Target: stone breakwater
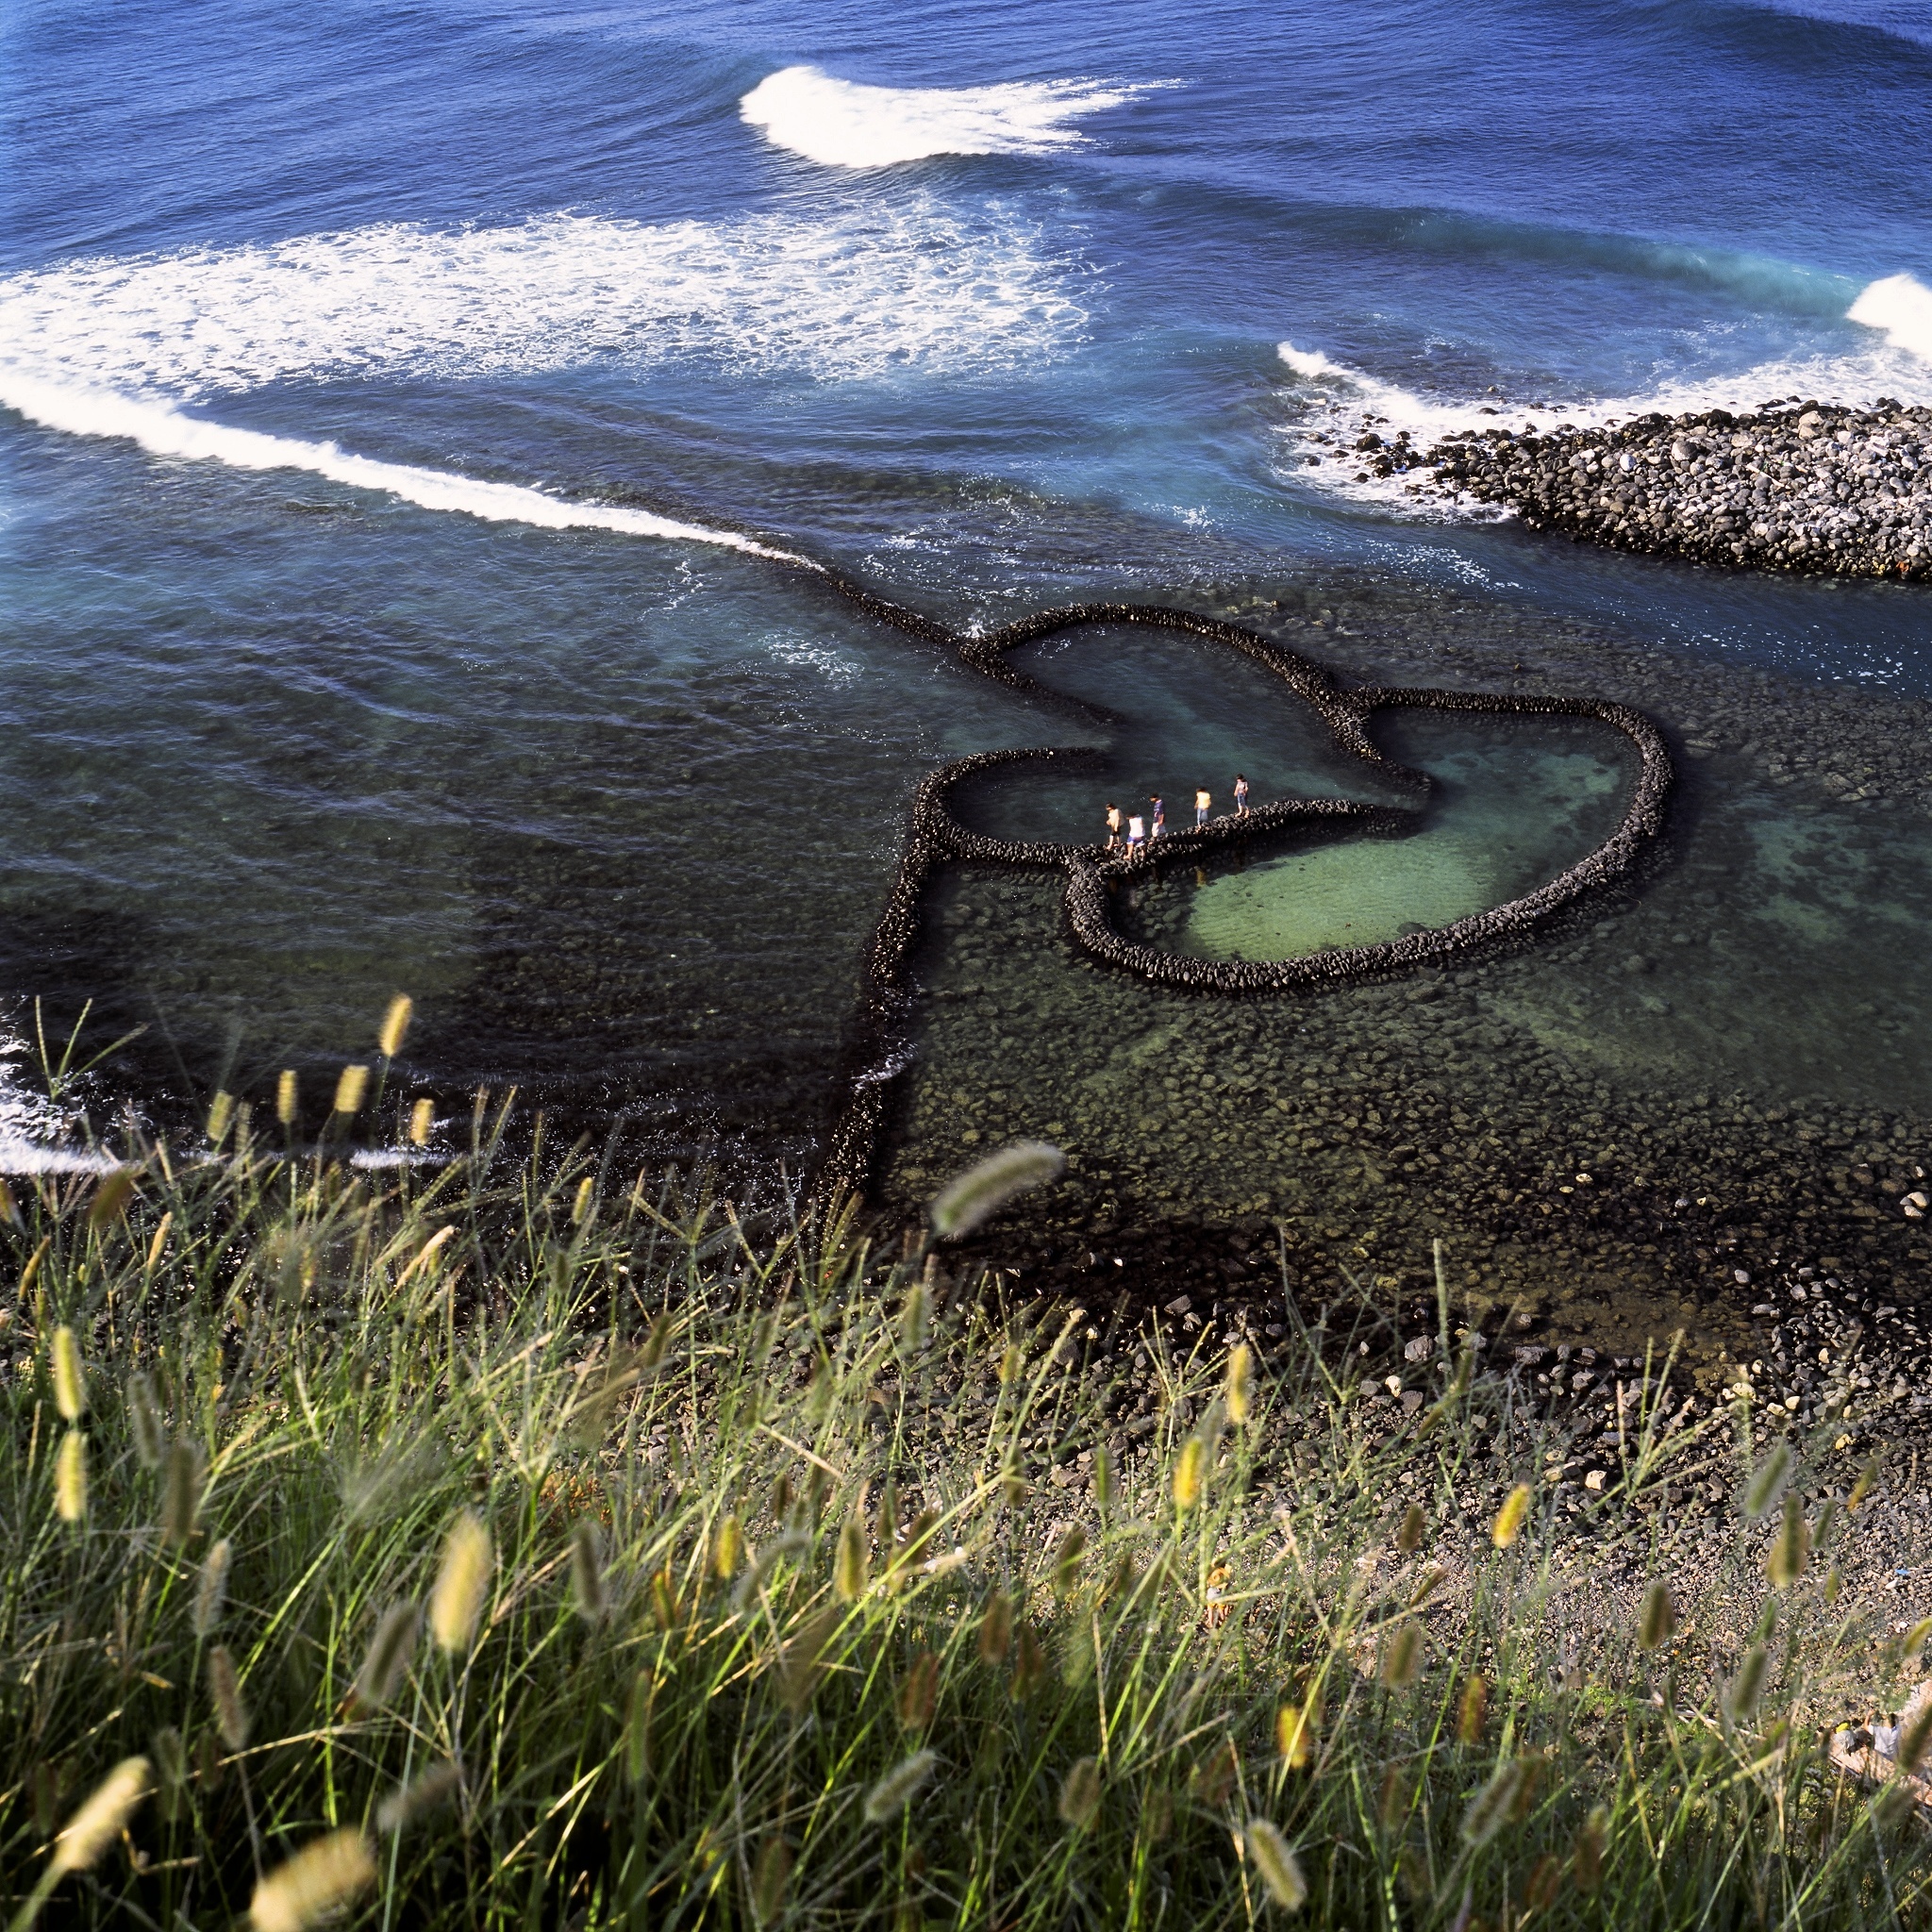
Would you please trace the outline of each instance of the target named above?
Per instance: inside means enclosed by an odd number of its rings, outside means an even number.
[[[1368,429],[1354,445],[1364,475],[1413,474],[1412,493],[1508,506],[1532,528],[1557,530],[1620,548],[1720,563],[1866,577],[1932,581],[1932,408],[1895,405],[1862,412],[1813,403],[1738,414],[1716,408],[1672,418],[1653,412],[1615,427],[1491,428],[1451,436],[1424,452],[1402,431],[1391,441]]]
[[[1286,682],[1324,721],[1340,749],[1417,797],[1414,811],[1331,799],[1284,801],[1162,839],[1133,857],[1103,848],[998,840],[968,829],[947,808],[947,797],[960,780],[1003,764],[1051,758],[1091,767],[1098,756],[1086,748],[1030,748],[973,756],[931,773],[916,791],[895,881],[864,958],[862,995],[848,1048],[845,1099],[819,1181],[825,1191],[865,1193],[874,1176],[891,1087],[909,1062],[913,955],[924,930],[923,904],[935,873],[948,861],[1063,873],[1066,925],[1075,943],[1095,958],[1156,984],[1210,994],[1253,996],[1354,982],[1461,958],[1524,937],[1590,892],[1629,874],[1661,827],[1674,772],[1661,734],[1639,710],[1612,702],[1565,696],[1469,692],[1424,688],[1345,687],[1319,663],[1242,625],[1172,608],[1095,602],[1037,612],[985,635],[963,636],[826,572],[812,577],[881,621],[923,640],[950,646],[972,669],[1029,694],[1070,704],[1012,667],[1007,654],[1024,644],[1090,625],[1121,625],[1179,632],[1225,645],[1259,661]],[[1419,825],[1429,775],[1386,758],[1367,733],[1375,711],[1400,708],[1594,719],[1623,733],[1639,754],[1640,774],[1624,818],[1612,836],[1584,859],[1528,894],[1442,926],[1372,944],[1276,961],[1210,960],[1136,943],[1115,930],[1109,913],[1113,887],[1274,832],[1338,825],[1393,836]]]

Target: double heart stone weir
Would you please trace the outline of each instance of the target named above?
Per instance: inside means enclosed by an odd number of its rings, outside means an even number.
[[[1115,625],[1178,632],[1227,646],[1259,661],[1323,718],[1337,746],[1377,776],[1415,795],[1415,809],[1329,798],[1283,801],[1162,837],[1134,856],[1092,846],[1002,840],[968,829],[949,810],[949,795],[961,779],[1002,766],[1054,761],[1073,770],[1098,768],[1103,755],[1088,747],[1045,747],[984,753],[951,762],[924,777],[913,796],[897,874],[863,958],[863,991],[848,1041],[842,1106],[818,1182],[822,1194],[864,1193],[872,1178],[888,1117],[890,1087],[908,1061],[913,1015],[912,958],[923,929],[925,891],[938,868],[952,862],[1061,872],[1067,933],[1091,958],[1157,985],[1225,997],[1287,993],[1377,978],[1518,941],[1586,895],[1630,874],[1662,828],[1674,772],[1663,737],[1647,717],[1625,706],[1591,698],[1470,692],[1426,688],[1345,687],[1316,662],[1241,625],[1161,606],[1091,602],[1040,611],[983,635],[966,635],[814,566],[811,577],[885,625],[949,650],[971,668],[1019,691],[1069,703],[1007,661],[1014,649],[1083,625]],[[1429,774],[1386,758],[1367,733],[1375,711],[1394,708],[1591,719],[1620,731],[1637,751],[1640,773],[1616,832],[1580,861],[1524,895],[1433,929],[1413,931],[1385,941],[1273,961],[1216,959],[1176,954],[1133,941],[1115,929],[1109,913],[1113,888],[1269,833],[1300,827],[1343,827],[1392,837],[1418,827]]]

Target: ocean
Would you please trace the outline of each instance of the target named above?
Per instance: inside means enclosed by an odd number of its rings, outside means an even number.
[[[891,881],[911,788],[947,758],[1067,738],[1068,720],[869,620],[769,553],[806,557],[965,628],[1077,597],[1166,601],[1269,625],[1341,674],[1578,691],[1642,704],[1683,747],[1688,781],[1668,865],[1606,924],[1464,989],[1486,1011],[1461,1111],[1576,1079],[1606,1121],[1724,1094],[1756,1122],[1814,1107],[1907,1158],[1932,1100],[1920,1013],[1932,941],[1931,600],[1924,588],[1736,574],[1587,549],[1499,516],[1422,505],[1338,457],[1366,423],[1425,433],[1803,398],[1932,403],[1932,12],[1906,0],[1355,6],[797,5],[535,7],[498,0],[291,13],[252,0],[24,5],[8,13],[7,215],[0,236],[0,442],[6,475],[0,680],[0,1152],[21,1170],[71,1158],[82,1132],[197,1112],[217,1086],[264,1102],[278,1068],[301,1069],[313,1111],[399,989],[420,1014],[395,1091],[430,1094],[458,1138],[480,1085],[593,1131],[621,1121],[648,1155],[808,1169],[837,1105],[860,952]],[[1065,1211],[1105,1227],[1241,1215],[1341,1220],[1335,1174],[1241,1128],[1243,1172],[1171,1153],[1213,1142],[1194,1077],[1174,1119],[1145,1113],[1146,1068],[1238,1023],[1257,1056],[1249,1099],[1338,1059],[1309,1035],[1361,1020],[1345,995],[1240,1012],[1168,1001],[1071,958],[1033,884],[959,879],[935,930],[930,1015],[905,1043],[892,1186],[909,1201],[987,1137],[1058,1127],[1076,1158]],[[1430,728],[1413,753],[1443,781],[1426,847],[1366,843],[1180,883],[1144,915],[1184,948],[1261,958],[1457,916],[1589,848],[1625,781],[1615,748],[1576,736]],[[1116,712],[1084,726],[1109,775],[986,798],[990,824],[1097,829],[1106,793],[1347,787],[1280,698],[1210,655],[1095,633],[1041,652],[1040,675]],[[145,1029],[54,1102],[40,1075],[34,1001],[52,1038],[87,1011],[79,1057]],[[995,1003],[942,937],[957,913],[1016,977]],[[1411,1255],[1443,1202],[1374,1210],[1378,1241]],[[1402,1190],[1365,1125],[1311,1136]]]

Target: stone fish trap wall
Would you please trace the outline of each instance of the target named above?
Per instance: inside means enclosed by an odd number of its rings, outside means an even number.
[[[1265,665],[1322,717],[1338,747],[1378,774],[1424,798],[1434,783],[1426,774],[1387,758],[1368,736],[1367,722],[1376,710],[1397,708],[1592,719],[1622,732],[1637,750],[1641,771],[1618,830],[1585,858],[1531,892],[1437,929],[1280,961],[1220,960],[1174,954],[1135,942],[1115,930],[1109,915],[1110,888],[1273,831],[1340,824],[1393,837],[1419,826],[1422,811],[1329,799],[1285,801],[1160,838],[1137,857],[1108,854],[1105,847],[1010,841],[973,832],[949,810],[949,794],[965,777],[1007,765],[1055,759],[1071,769],[1098,769],[1103,754],[1087,747],[1025,748],[968,756],[929,774],[916,789],[897,874],[864,958],[864,988],[848,1045],[845,1097],[818,1181],[822,1191],[864,1193],[871,1183],[888,1114],[890,1088],[909,1063],[913,993],[910,960],[923,930],[925,891],[939,866],[956,861],[1064,873],[1067,930],[1089,956],[1156,984],[1223,997],[1285,993],[1376,978],[1521,939],[1584,895],[1629,874],[1662,827],[1674,771],[1662,735],[1647,717],[1626,706],[1594,699],[1342,685],[1316,662],[1241,625],[1173,608],[1096,602],[1041,610],[982,636],[964,636],[831,573],[813,577],[884,624],[953,651],[975,671],[1028,694],[1072,704],[1010,665],[1008,652],[1074,627],[1108,624],[1182,632],[1229,646]]]

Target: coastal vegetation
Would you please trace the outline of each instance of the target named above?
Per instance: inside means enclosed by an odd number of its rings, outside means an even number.
[[[1553,1509],[1545,1474],[1563,1428],[1443,1323],[1400,1428],[1359,1427],[1369,1354],[1341,1312],[1306,1314],[1280,1341],[1133,1309],[1016,1299],[1010,1281],[839,1209],[747,1213],[691,1176],[620,1176],[589,1149],[506,1148],[507,1110],[479,1104],[466,1149],[432,1163],[355,1166],[340,1143],[299,1149],[223,1104],[196,1152],[153,1145],[107,1173],[23,1183],[4,1201],[6,1487],[0,1516],[0,1873],[14,1924],[353,1924],[1217,1926],[1284,1918],[1351,1926],[1932,1925],[1932,1835],[1903,1777],[1864,1785],[1831,1763],[1834,1725],[1905,1704],[1927,1639],[1853,1607],[1837,1568],[1872,1488],[1816,1503],[1814,1444],[1765,1431],[1746,1402],[1688,1428],[1643,1400],[1584,1523]],[[1679,1569],[1656,1500],[1690,1455],[1729,1471],[1739,1507],[1714,1562]],[[1576,1561],[1615,1548],[1628,1568],[1607,1622],[1582,1617]],[[1158,1397],[1121,1455],[1108,1401],[1129,1363]],[[947,1204],[953,1232],[1004,1191],[998,1175]]]

